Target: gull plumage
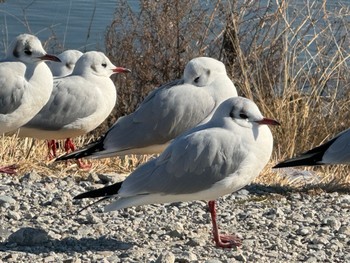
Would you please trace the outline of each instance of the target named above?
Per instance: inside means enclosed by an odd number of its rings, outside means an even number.
[[[12,42],[7,51],[6,56],[0,63],[0,134],[11,133],[26,123],[36,115],[47,102],[52,91],[53,85],[53,77],[51,72],[47,65],[42,62],[46,60],[59,61],[57,57],[47,54],[40,41],[36,36],[28,34],[21,34]],[[0,168],[0,172],[11,173],[15,173],[14,166]]]
[[[117,199],[105,207],[105,211],[112,211],[133,206],[195,200],[208,200],[214,229],[214,237],[217,246],[224,247],[240,246],[240,240],[233,235],[227,236],[219,235],[218,228],[216,222],[215,199],[239,190],[255,179],[270,159],[273,145],[273,138],[270,130],[267,125],[279,125],[279,123],[271,119],[264,118],[255,103],[250,100],[240,97],[234,97],[226,100],[220,104],[210,121],[189,130],[172,141],[160,156],[141,165],[124,180],[113,185],[91,191],[78,195],[75,199],[89,198],[93,197],[114,198]]]
[[[221,62],[215,59],[207,57],[199,57],[193,59],[186,65],[182,79],[174,80],[152,91],[133,113],[118,119],[102,138],[80,150],[62,157],[58,158],[58,160],[87,157],[94,158],[102,158],[120,155],[133,154],[150,154],[162,152],[172,139],[201,123],[208,121],[219,104],[227,98],[238,96],[234,85],[227,75],[225,65]]]
[[[114,66],[111,62],[102,52],[90,51],[82,55],[77,62],[72,74],[68,76],[54,79],[54,87],[49,100],[37,115],[33,117],[30,121],[20,128],[18,135],[21,137],[30,137],[40,139],[63,139],[75,137],[88,133],[98,126],[108,117],[115,105],[117,96],[115,86],[113,82],[110,78],[111,74],[130,72],[128,69]],[[72,146],[67,144],[67,151]]]

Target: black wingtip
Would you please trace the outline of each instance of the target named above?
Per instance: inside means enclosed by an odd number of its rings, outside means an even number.
[[[90,198],[105,197],[115,195],[117,194],[123,182],[119,182],[112,185],[97,189],[86,192],[78,195],[73,198],[75,200],[79,199]]]
[[[97,152],[104,150],[103,143],[103,138],[100,138],[100,139],[96,141],[89,144],[81,149],[78,150],[68,154],[66,154],[55,159],[55,163],[57,161],[63,161],[71,159],[78,159],[90,156],[94,153]]]
[[[337,138],[338,137],[336,137],[331,140],[312,149],[306,152],[305,152],[298,156],[284,161],[274,166],[273,168],[282,168],[300,166],[311,166],[324,165],[323,161],[323,157],[325,153],[328,149],[334,142]]]
[[[323,154],[319,153],[313,153],[307,152],[305,153],[300,155],[300,156],[289,159],[279,163],[272,168],[284,168],[288,167],[305,166],[311,166],[322,165],[322,162],[321,162]]]

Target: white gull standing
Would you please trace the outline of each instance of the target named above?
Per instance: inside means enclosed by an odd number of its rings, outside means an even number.
[[[84,54],[78,50],[66,50],[56,56],[62,61],[60,62],[56,62],[48,61],[47,64],[49,67],[54,77],[63,77],[71,74],[72,73],[76,63],[78,59]]]
[[[102,158],[120,155],[133,154],[150,154],[159,153],[163,151],[170,141],[187,130],[210,119],[214,111],[221,102],[228,98],[237,96],[237,92],[234,85],[227,75],[225,65],[221,62],[215,59],[207,57],[199,57],[191,60],[186,66],[184,71],[183,78],[172,81],[158,88],[151,92],[133,113],[118,119],[102,138],[82,149],[59,158],[56,160],[64,160],[72,158],[80,158],[84,157],[97,158]]]
[[[255,103],[250,100],[240,97],[226,99],[216,110],[211,120],[190,130],[173,140],[160,156],[140,166],[123,181],[106,187],[94,190],[78,195],[73,199],[78,199],[94,197],[104,197],[100,200],[116,197],[115,201],[105,207],[105,212],[135,206],[150,204],[197,200],[209,200],[208,204],[212,219],[214,239],[218,247],[229,248],[242,245],[240,239],[234,235],[220,235],[216,220],[215,199],[239,190],[256,178],[270,159],[273,145],[273,139],[270,129],[265,125],[280,125],[277,121],[263,117]]]
[[[279,163],[272,168],[279,168],[299,166],[313,166],[320,165],[343,164],[350,164],[350,129],[348,129],[338,134],[333,138],[327,142],[316,147],[293,158],[284,161]]]
[[[91,131],[101,124],[109,115],[114,107],[116,102],[116,89],[114,84],[110,77],[112,74],[130,72],[128,69],[114,66],[111,62],[102,52],[90,51],[82,55],[77,62],[72,74],[68,76],[54,79],[54,87],[50,99],[37,115],[24,125],[20,129],[18,133],[19,137],[30,137],[40,139],[67,139],[65,145],[66,151],[71,150],[75,150],[75,147],[69,138],[79,136],[87,133]]]
[[[26,123],[38,113],[48,100],[52,91],[53,85],[53,77],[51,72],[47,65],[41,62],[46,60],[59,61],[57,57],[47,54],[43,48],[41,42],[36,36],[28,34],[21,34],[12,42],[7,51],[5,59],[1,60],[0,65],[0,134],[11,132],[15,130]],[[0,168],[0,172],[11,173],[15,173],[14,166]]]

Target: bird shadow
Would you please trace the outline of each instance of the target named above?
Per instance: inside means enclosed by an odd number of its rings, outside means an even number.
[[[9,251],[27,252],[29,253],[38,254],[52,252],[58,253],[62,252],[67,253],[73,252],[82,253],[89,251],[106,251],[127,250],[134,246],[134,244],[120,241],[106,236],[104,236],[97,238],[83,238],[77,239],[72,237],[68,237],[61,240],[54,239],[50,239],[46,242],[41,244],[31,245],[19,245],[15,243],[7,242],[0,242],[0,251],[4,252]]]
[[[258,195],[277,194],[285,196],[295,193],[320,194],[318,193],[322,192],[331,193],[335,192],[347,194],[350,194],[350,189],[349,184],[340,184],[336,182],[332,182],[328,183],[306,184],[304,186],[296,187],[290,186],[272,185],[254,184],[254,183],[244,187],[251,195]]]

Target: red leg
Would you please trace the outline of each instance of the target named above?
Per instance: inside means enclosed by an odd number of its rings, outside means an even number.
[[[57,148],[56,141],[54,140],[48,140],[47,144],[48,144],[49,151],[48,156],[49,156],[49,160],[50,160],[57,157]]]
[[[234,235],[220,235],[216,220],[216,216],[215,201],[209,201],[208,203],[209,209],[211,216],[213,228],[214,241],[215,241],[217,247],[226,248],[231,248],[238,247],[242,246],[242,242],[240,238]]]
[[[19,168],[19,165],[14,164],[9,166],[4,167],[0,167],[0,173],[12,174],[16,174],[16,169]]]
[[[70,138],[67,138],[65,142],[65,150],[68,154],[69,150],[74,151],[76,150],[76,148],[74,144]],[[93,166],[92,165],[87,163],[83,163],[80,159],[77,159],[76,161],[78,165],[79,168],[82,169],[89,169]]]
[[[72,151],[75,151],[76,148],[74,144],[70,138],[67,138],[65,142],[65,150],[67,154],[70,150]]]

